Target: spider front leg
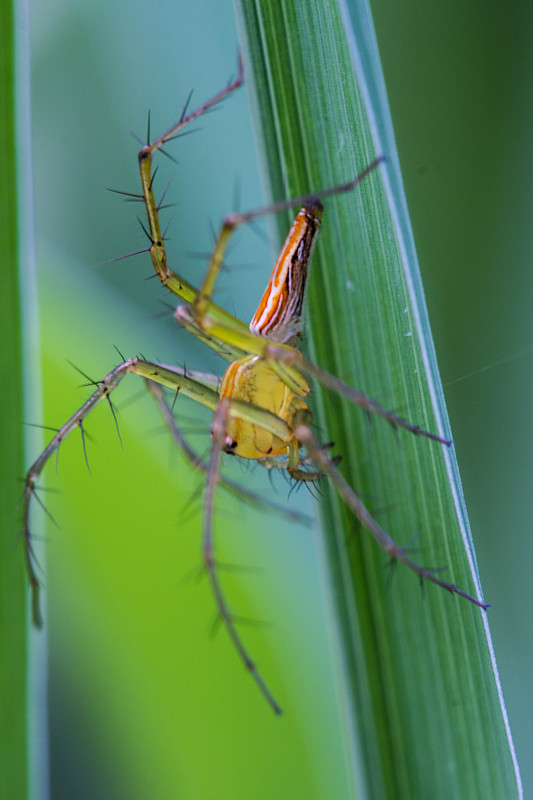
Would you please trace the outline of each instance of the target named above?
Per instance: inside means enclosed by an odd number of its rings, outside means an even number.
[[[102,381],[98,382],[97,389],[83,405],[57,432],[44,450],[29,469],[26,475],[23,496],[23,522],[22,533],[24,538],[26,567],[31,591],[32,618],[35,625],[40,627],[42,623],[39,598],[40,583],[37,573],[37,563],[33,548],[30,527],[30,511],[31,501],[34,497],[40,502],[36,490],[36,485],[44,467],[53,453],[58,451],[60,445],[73,430],[77,429],[81,431],[84,446],[84,421],[96,406],[104,399],[108,402],[114,417],[114,412],[110,397],[127,373],[136,374],[177,391],[210,408],[215,411],[218,401],[218,392],[208,386],[208,382],[190,378],[183,369],[134,358],[123,362],[110,372]]]
[[[192,304],[195,300],[198,291],[184,279],[169,268],[159,218],[159,206],[154,197],[153,186],[155,172],[152,172],[152,159],[154,154],[168,143],[180,137],[184,128],[227,98],[243,84],[243,63],[239,55],[237,77],[223,89],[196,109],[188,113],[186,105],[179,120],[160,136],[144,145],[138,153],[138,158],[143,200],[146,210],[148,226],[147,233],[151,242],[150,255],[156,273],[165,286],[187,304]],[[219,311],[223,318],[232,317],[221,309],[211,308],[212,313],[216,316]]]

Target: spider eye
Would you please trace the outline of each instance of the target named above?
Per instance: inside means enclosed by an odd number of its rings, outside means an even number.
[[[224,447],[224,453],[231,455],[236,455],[235,451],[237,447],[238,442],[230,437],[227,437]]]

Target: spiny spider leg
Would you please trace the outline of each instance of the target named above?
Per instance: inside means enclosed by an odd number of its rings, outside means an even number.
[[[151,242],[150,253],[155,272],[166,287],[188,304],[193,304],[197,296],[197,290],[183,278],[172,271],[168,266],[162,231],[160,226],[158,208],[153,192],[152,157],[167,142],[177,137],[185,126],[220,103],[243,84],[243,69],[242,60],[239,55],[238,76],[227,87],[190,113],[181,116],[180,120],[154,141],[148,143],[139,151],[138,158],[142,189],[148,222],[148,234]],[[215,318],[230,321],[236,326],[246,330],[246,325],[214,304],[210,304],[210,312]],[[230,355],[229,360],[236,356]]]
[[[300,426],[295,432],[296,437],[306,449],[314,461],[330,479],[341,497],[357,519],[366,527],[382,548],[393,560],[402,562],[417,574],[421,580],[428,580],[454,594],[458,594],[483,609],[487,609],[489,605],[465,592],[454,585],[441,580],[436,575],[436,571],[420,566],[407,555],[406,550],[398,545],[381,527],[372,516],[360,499],[358,495],[346,481],[336,467],[333,461],[319,444],[307,426]]]
[[[98,385],[97,389],[74,415],[59,429],[41,454],[28,470],[25,480],[23,512],[23,533],[25,544],[25,557],[31,592],[32,619],[37,628],[42,625],[39,598],[40,583],[37,574],[37,565],[32,545],[29,520],[31,499],[35,494],[37,481],[45,465],[52,454],[57,451],[62,441],[76,428],[83,430],[83,423],[87,416],[103,399],[107,399],[128,372],[143,374],[143,371],[151,373],[148,377],[153,377],[154,370],[158,372],[161,382],[178,389],[188,396],[214,409],[218,399],[218,394],[203,385],[186,377],[179,368],[167,369],[151,362],[144,362],[138,358],[125,361],[110,372]]]
[[[206,479],[204,502],[204,517],[202,553],[206,571],[210,581],[219,614],[225,625],[231,640],[241,659],[268,703],[276,714],[281,714],[282,710],[259,672],[255,663],[251,658],[236,627],[235,620],[228,606],[218,575],[214,546],[213,523],[213,509],[215,489],[220,480],[219,471],[219,461],[225,447],[227,425],[230,411],[230,401],[224,398],[219,403],[212,423],[212,437],[213,441]]]
[[[295,353],[280,349],[278,345],[268,345],[262,353],[265,358],[277,360],[290,364],[295,363],[299,369],[314,377],[320,384],[345,397],[355,405],[364,410],[382,417],[394,427],[401,427],[416,435],[422,436],[447,446],[451,445],[452,441],[414,425],[403,418],[386,409],[367,395],[355,389],[336,377],[318,367],[310,362],[297,350]]]

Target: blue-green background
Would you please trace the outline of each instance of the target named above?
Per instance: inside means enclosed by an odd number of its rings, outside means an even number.
[[[261,570],[224,575],[233,607],[267,624],[243,633],[287,713],[281,720],[274,718],[235,656],[224,633],[208,636],[215,612],[206,580],[198,580],[200,533],[198,479],[181,468],[148,397],[127,405],[141,387],[132,376],[117,395],[124,452],[120,447],[110,414],[102,408],[87,425],[91,476],[87,473],[78,436],[61,447],[57,477],[48,469],[46,501],[61,529],[49,528],[46,579],[49,601],[52,797],[81,798],[318,798],[351,797],[346,771],[336,657],[315,532],[311,525],[295,526],[220,498],[216,524],[223,560]],[[372,6],[432,322],[472,524],[503,685],[526,784],[532,784],[528,761],[531,718],[531,491],[530,375],[532,367],[530,247],[531,15],[526,5],[423,4],[374,2]],[[59,426],[87,396],[67,358],[94,378],[101,378],[119,359],[114,349],[213,371],[220,365],[168,316],[156,317],[166,299],[156,281],[143,281],[150,273],[148,255],[98,267],[103,260],[147,245],[135,218],[141,210],[104,191],[108,186],[137,192],[136,144],[129,131],[144,137],[147,109],[151,109],[154,134],[174,122],[191,87],[194,105],[219,90],[236,68],[237,41],[229,2],[92,2],[33,3],[33,128],[41,331],[46,425]],[[237,205],[247,209],[263,203],[245,89],[195,126],[201,131],[172,145],[178,166],[161,158],[160,189],[173,177],[168,197],[178,205],[168,213],[171,261],[197,283],[205,264],[193,254],[207,252],[213,242],[209,224]],[[217,300],[242,318],[249,317],[269,271],[274,244],[244,231],[236,242]],[[233,465],[238,479],[273,494],[262,471]],[[208,430],[208,417],[180,399],[189,429]],[[284,500],[289,490],[279,475],[273,493]],[[493,368],[456,384],[453,380],[492,363]],[[289,503],[310,506],[302,491]],[[199,450],[209,446],[206,435],[196,440]]]

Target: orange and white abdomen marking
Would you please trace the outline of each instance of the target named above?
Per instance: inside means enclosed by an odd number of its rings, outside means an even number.
[[[300,210],[295,219],[271,274],[267,287],[249,327],[252,332],[277,342],[295,345],[300,337],[302,329],[302,314],[308,269],[312,255],[313,248],[320,225],[322,206],[318,199],[314,199]]]

